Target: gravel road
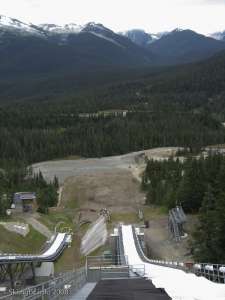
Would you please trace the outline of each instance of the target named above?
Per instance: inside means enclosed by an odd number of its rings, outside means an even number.
[[[172,147],[165,148],[157,148],[143,151],[135,152],[123,155],[110,157],[69,160],[47,161],[45,162],[37,163],[32,166],[35,173],[41,171],[46,180],[50,181],[54,179],[54,176],[57,176],[60,184],[63,184],[65,180],[69,177],[84,175],[96,174],[108,171],[117,170],[131,169],[132,173],[132,167],[137,165],[137,159],[145,155],[149,158],[157,159],[158,160],[165,159],[172,155],[176,152],[178,148]]]

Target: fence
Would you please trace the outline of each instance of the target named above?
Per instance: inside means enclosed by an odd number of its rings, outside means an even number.
[[[0,300],[45,300],[52,299],[50,300],[68,299],[69,296],[74,294],[78,290],[86,283],[86,273],[84,268],[68,273],[48,281],[26,289],[22,290],[10,290],[10,295],[0,296]]]
[[[144,277],[145,275],[145,266],[144,264],[134,265],[128,265],[127,261],[127,257],[116,255],[118,256],[113,256],[111,255],[110,257],[98,256],[91,256],[87,257],[86,262],[87,277],[88,281],[92,282],[96,282],[103,279],[123,278],[136,277]],[[122,261],[126,263],[121,264]]]
[[[133,235],[137,250],[140,256],[145,262],[161,266],[164,266],[172,268],[180,269],[186,272],[190,272],[195,274],[198,276],[203,276],[209,280],[215,282],[221,283],[225,283],[225,265],[221,264],[198,263],[188,262],[167,261],[163,260],[156,260],[150,259],[146,257],[142,248],[138,235],[137,235],[135,227],[133,225]]]

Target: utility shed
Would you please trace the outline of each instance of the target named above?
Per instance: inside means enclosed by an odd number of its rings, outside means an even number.
[[[35,210],[37,206],[36,201],[36,193],[32,192],[17,192],[16,194],[15,192],[13,199],[13,203],[15,204],[15,208],[16,212],[32,212]]]

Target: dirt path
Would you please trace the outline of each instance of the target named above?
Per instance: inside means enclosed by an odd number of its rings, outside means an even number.
[[[62,198],[63,186],[60,186],[58,190],[58,198],[57,207],[60,207],[61,205]]]
[[[49,237],[50,239],[53,233],[45,226],[45,225],[41,223],[33,216],[28,216],[24,215],[23,218],[28,224],[29,224],[36,230],[49,239]]]
[[[173,240],[169,234],[168,229],[168,220],[167,216],[162,216],[154,220],[150,220],[150,228],[145,230],[145,241],[148,248],[150,257],[158,259],[179,261],[183,262],[184,261],[188,261],[192,260],[190,253],[189,245],[190,239],[190,234],[195,226],[197,220],[196,216],[187,216],[187,223],[185,226],[185,230],[188,234],[188,237],[184,239],[178,243]]]
[[[112,213],[128,213],[137,212],[139,206],[143,205],[145,201],[144,199],[145,195],[140,188],[140,183],[136,181],[128,170],[114,170],[106,172],[100,172],[96,174],[82,175],[69,178],[65,181],[62,198],[62,205],[66,207],[73,208],[79,207],[79,211],[82,213],[83,217],[89,220],[93,220],[101,208],[107,208]]]

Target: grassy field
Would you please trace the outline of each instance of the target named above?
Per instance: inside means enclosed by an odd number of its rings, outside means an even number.
[[[29,234],[25,237],[21,236],[20,235],[16,233],[10,232],[7,230],[2,226],[0,226],[0,251],[2,252],[15,253],[22,253],[20,254],[29,253],[33,254],[35,253],[39,253],[41,248],[42,248],[46,240],[46,238],[30,226],[30,230]]]
[[[122,222],[125,224],[127,224],[140,223],[140,219],[138,217],[138,212],[122,212],[120,213],[112,213],[111,218],[111,223],[114,224],[121,222]],[[143,212],[144,216],[144,220],[147,220],[156,219],[160,216],[165,215],[167,214],[167,210],[165,207],[159,206],[142,206],[144,207],[140,207]]]
[[[156,206],[150,205],[152,206],[145,206],[143,207],[144,219],[147,220],[157,219],[160,216],[167,215],[168,213],[168,209],[166,207],[162,206]]]
[[[122,222],[125,224],[137,223],[139,220],[138,221],[138,217],[137,213],[131,212],[126,213],[120,212],[122,213],[112,213],[111,218],[111,223],[114,224]]]
[[[59,226],[57,226],[57,230],[64,230],[67,228],[71,228],[73,232],[73,238],[71,246],[65,250],[58,260],[55,263],[55,272],[58,273],[65,271],[68,271],[73,269],[78,268],[84,264],[85,258],[81,256],[80,251],[80,242],[83,235],[87,229],[87,225],[83,225],[78,231],[77,223],[74,220],[76,213],[74,210],[70,210],[66,209],[61,212],[61,209],[57,211],[53,210],[50,210],[49,215],[40,215],[39,221],[46,225],[50,230],[54,231],[56,225],[59,224]]]
[[[68,214],[66,210],[64,211],[56,211],[50,210],[49,214],[47,215],[40,215],[39,219],[38,220],[46,226],[52,231],[54,231],[57,224],[59,224],[57,227],[58,230],[67,227],[73,228],[73,212],[70,211]],[[60,223],[62,224],[60,225],[59,223]]]

